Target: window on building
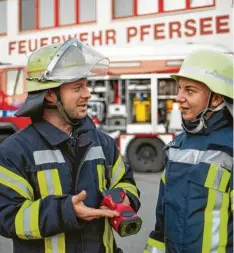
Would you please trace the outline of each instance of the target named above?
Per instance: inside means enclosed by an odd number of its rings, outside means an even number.
[[[76,10],[75,8],[76,4],[76,0],[59,0],[59,24],[61,25],[65,25],[72,24],[76,23]]]
[[[35,0],[21,0],[20,12],[21,22],[21,29],[22,31],[35,29],[35,20],[36,22],[35,15],[35,8],[36,10]]]
[[[131,16],[133,16],[134,12],[133,0],[114,0],[114,17],[117,18]]]
[[[158,1],[156,0],[137,0],[137,14],[140,15],[153,13],[157,13],[159,9],[158,6]]]
[[[7,80],[6,95],[12,96],[13,95],[22,94],[24,91],[24,73],[22,69],[16,69],[14,70],[8,70],[7,73]]]
[[[0,0],[0,34],[4,34],[7,33],[7,14],[6,16],[7,10],[7,1],[5,0]]]
[[[39,3],[39,27],[42,28],[49,27],[53,27],[54,25],[54,19],[55,11],[54,0],[40,0]]]
[[[78,4],[79,12],[79,21],[80,23],[94,21],[96,20],[96,0],[79,0],[79,6]]]
[[[209,6],[214,4],[214,0],[190,0],[190,6],[193,8],[198,7],[202,7]]]
[[[87,22],[92,22],[96,21],[96,0],[20,0],[20,15],[21,31],[45,28],[56,27],[67,25],[77,24]],[[1,23],[0,26],[1,29]]]
[[[113,17],[116,18],[120,18],[150,14],[168,12],[173,12],[184,10],[194,9],[199,8],[211,6],[215,5],[215,0],[112,0],[113,2]]]
[[[186,0],[164,0],[164,11],[168,11],[181,10],[186,9]]]

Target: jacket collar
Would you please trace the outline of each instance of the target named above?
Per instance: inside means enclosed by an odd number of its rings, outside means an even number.
[[[52,124],[45,120],[40,120],[42,121],[33,122],[34,127],[35,127],[40,134],[51,144],[49,145],[55,146],[60,144],[70,139],[71,137],[64,132],[59,129]],[[73,127],[73,134],[74,136],[78,136],[81,132],[86,132],[91,130],[95,130],[96,128],[95,124],[91,120],[88,116],[82,120],[81,121],[79,125]]]
[[[214,131],[227,126],[231,124],[230,123],[228,119],[228,113],[226,109],[227,108],[225,108],[221,110],[213,113],[210,119],[205,121],[205,126],[198,132],[194,135],[199,134],[197,135],[202,134],[207,135]],[[186,121],[186,127],[194,127],[192,122]],[[188,132],[187,132],[185,128],[185,130],[188,134],[192,134]]]

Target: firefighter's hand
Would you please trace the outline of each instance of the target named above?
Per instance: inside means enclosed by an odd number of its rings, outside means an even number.
[[[84,220],[89,221],[102,217],[106,217],[111,218],[118,216],[119,216],[119,213],[115,211],[113,211],[109,209],[98,209],[90,208],[84,205],[83,201],[85,200],[87,194],[86,191],[83,190],[82,192],[77,195],[73,196],[72,199],[73,207],[77,217]]]

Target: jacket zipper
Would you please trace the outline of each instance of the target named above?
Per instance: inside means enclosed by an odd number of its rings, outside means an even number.
[[[86,157],[88,153],[91,148],[93,143],[91,143],[87,149],[83,157],[82,158],[81,162],[80,162],[78,167],[77,169],[77,173],[75,183],[75,193],[76,193],[78,189],[77,189],[79,177],[81,169],[84,163]],[[78,243],[78,251],[76,252],[80,253],[83,253],[83,244],[84,246],[83,239],[83,231],[82,228],[79,234],[79,239],[80,243]],[[75,164],[77,160],[78,159],[75,159]]]

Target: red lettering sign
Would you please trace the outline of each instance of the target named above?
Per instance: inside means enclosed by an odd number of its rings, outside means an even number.
[[[132,38],[135,37],[136,37],[137,33],[137,28],[135,27],[128,27],[127,30],[127,42],[130,43]]]
[[[92,46],[100,46],[115,45],[119,43],[126,43],[128,44],[142,42],[152,40],[158,41],[159,40],[168,40],[188,38],[199,36],[204,36],[216,34],[223,34],[230,33],[230,15],[220,15],[220,16],[196,18],[192,18],[185,20],[145,24],[126,27],[125,33],[123,30],[118,31],[114,29],[91,31],[79,33],[56,36],[31,39],[26,40],[12,41],[8,42],[8,51],[9,55],[16,54],[26,54],[34,51],[43,46],[53,43],[61,43],[66,41],[71,38],[79,38],[83,42]]]
[[[155,24],[154,27],[154,39],[157,40],[165,39],[165,24],[163,23],[158,23],[160,24]]]
[[[226,15],[222,16],[217,16],[216,19],[216,32],[217,34],[224,33],[228,33],[230,32],[229,23],[229,15]]]
[[[212,25],[212,17],[208,17],[206,18],[201,18],[200,21],[200,34],[202,35],[206,35],[213,34]]]
[[[181,23],[177,21],[175,22],[170,22],[169,25],[169,38],[172,38],[170,39],[174,38],[173,35],[174,34],[175,34],[175,38],[180,38],[182,37],[181,28]]]
[[[197,31],[196,25],[196,21],[193,19],[188,19],[190,20],[186,20],[185,25],[185,36],[188,37],[192,37],[196,35]]]

